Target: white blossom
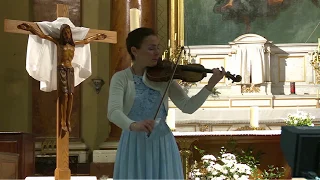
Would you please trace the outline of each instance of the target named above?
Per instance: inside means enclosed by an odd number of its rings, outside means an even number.
[[[216,161],[216,158],[212,155],[205,155],[200,159],[203,160],[207,160]]]
[[[203,163],[198,163],[195,161],[194,165],[191,167],[193,167],[192,172],[190,177],[193,179],[198,179],[196,180],[205,179],[226,180],[245,179],[249,179],[249,175],[251,175],[251,169],[248,165],[244,164],[238,163],[234,154],[230,153],[227,153],[222,147],[221,151],[221,155],[216,158],[215,156],[209,154],[205,155],[201,158],[202,162]]]
[[[248,180],[249,178],[249,176],[243,175],[239,178],[237,179],[240,180]]]

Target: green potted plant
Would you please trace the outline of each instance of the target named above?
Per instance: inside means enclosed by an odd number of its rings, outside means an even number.
[[[294,114],[288,114],[287,118],[284,120],[287,126],[314,126],[313,122],[315,118],[315,117],[310,115],[310,114],[303,111],[298,111]]]

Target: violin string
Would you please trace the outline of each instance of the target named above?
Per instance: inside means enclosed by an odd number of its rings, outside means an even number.
[[[176,63],[172,74],[170,79],[168,83],[165,91],[163,95],[159,105],[156,113],[154,117],[154,119],[156,119],[158,115],[159,111],[164,99],[164,97],[168,90],[169,86],[171,83],[173,79],[175,72],[177,68],[178,62],[179,64],[181,54],[184,49],[184,47],[182,46]]]

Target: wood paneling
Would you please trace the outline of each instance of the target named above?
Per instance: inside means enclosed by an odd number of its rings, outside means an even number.
[[[50,138],[48,137],[56,138],[56,105],[57,91],[47,92],[40,91],[40,83],[33,79],[32,84],[32,130],[35,135],[39,138]],[[53,21],[57,18],[56,9],[56,4],[67,4],[69,7],[69,17],[75,26],[80,26],[81,22],[81,7],[81,0],[33,0],[33,21]],[[72,126],[72,130],[70,134],[70,138],[80,138],[80,134],[81,104],[81,89],[79,84],[74,91],[74,97],[73,108],[71,118]]]
[[[33,134],[14,132],[0,132],[0,152],[2,152],[15,153],[19,155],[19,164],[18,169],[19,167],[18,178],[20,179],[24,179],[25,177],[34,175],[35,169],[35,143]]]
[[[13,153],[6,153],[0,152],[0,179],[18,179],[18,171],[19,154]]]

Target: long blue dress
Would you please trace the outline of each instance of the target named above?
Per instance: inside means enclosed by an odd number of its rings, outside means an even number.
[[[136,132],[123,130],[122,133],[117,151],[116,160],[114,170],[113,179],[184,179],[181,160],[177,144],[171,131],[165,121],[167,114],[163,103],[157,117],[157,122],[149,138],[145,132]],[[153,119],[161,99],[160,92],[153,90],[145,85],[142,80],[142,76],[138,76],[134,75],[133,80],[134,78],[136,94],[132,109],[128,115],[129,118],[135,121],[139,121],[149,119]]]

